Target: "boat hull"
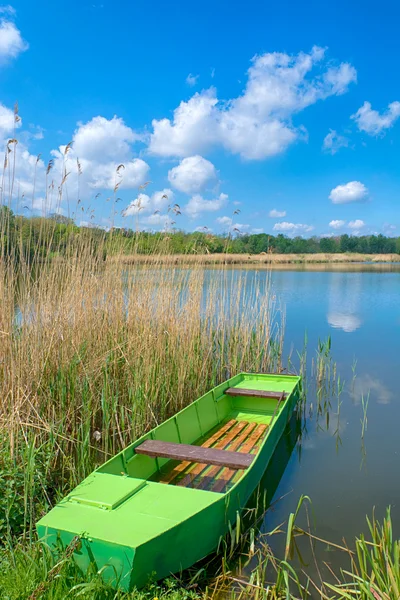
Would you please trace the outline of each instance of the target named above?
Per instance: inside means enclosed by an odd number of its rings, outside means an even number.
[[[144,489],[138,484],[128,500],[108,509],[107,505],[93,502],[96,506],[78,507],[85,513],[88,525],[88,534],[80,527],[74,529],[74,516],[69,499],[51,511],[48,518],[44,517],[37,525],[39,537],[52,548],[66,547],[79,535],[79,542],[73,554],[76,563],[85,574],[90,565],[100,572],[106,582],[125,591],[142,587],[150,580],[158,580],[189,567],[216,550],[221,539],[236,522],[237,516],[246,506],[272,459],[276,448],[296,405],[299,395],[298,377],[292,391],[272,419],[271,426],[251,465],[228,492],[220,493],[183,488],[147,481]],[[129,535],[120,535],[120,543],[113,542],[111,513],[120,512],[121,518],[129,519],[129,503],[134,496],[143,494],[143,504],[136,509],[135,518],[143,521],[142,528],[153,527],[153,521],[147,520],[150,508],[162,504],[164,521],[174,512],[182,512],[182,517],[155,532],[141,537],[136,544],[133,536],[131,545]],[[99,507],[103,510],[105,522],[109,518],[110,526],[104,525],[101,537],[89,526],[94,514],[100,519]],[[259,406],[264,407],[265,400],[252,399],[248,410],[256,415]],[[63,507],[71,511],[70,521],[66,522],[67,511],[62,515],[60,511]],[[183,507],[193,504],[193,510],[185,516]],[[225,384],[225,388],[239,380],[237,376]],[[97,479],[104,474],[105,469],[98,474]],[[227,401],[224,396],[220,404]]]

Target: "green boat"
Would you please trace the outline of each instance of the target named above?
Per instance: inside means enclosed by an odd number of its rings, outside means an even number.
[[[245,506],[267,467],[299,397],[300,377],[288,375],[251,374],[240,373],[215,388],[166,421],[137,440],[95,471],[37,523],[38,537],[56,553],[62,548],[72,548],[74,560],[84,573],[93,564],[106,582],[125,591],[144,586],[150,579],[157,580],[189,567],[215,550],[220,540]]]

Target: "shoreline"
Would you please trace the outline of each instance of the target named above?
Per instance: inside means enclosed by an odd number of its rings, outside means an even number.
[[[400,254],[369,254],[349,253],[327,254],[323,253],[311,254],[267,254],[263,253],[254,255],[244,254],[174,254],[145,255],[141,254],[123,255],[113,255],[107,257],[107,263],[136,264],[195,265],[248,266],[256,266],[267,268],[294,266],[322,265],[340,267],[376,266],[383,265],[387,267],[391,265],[400,266]]]

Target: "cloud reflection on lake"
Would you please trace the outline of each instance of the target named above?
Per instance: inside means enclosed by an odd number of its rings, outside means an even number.
[[[361,284],[361,273],[342,273],[340,274],[334,273],[330,279],[328,305],[327,320],[330,326],[337,329],[341,329],[347,333],[351,333],[360,328],[362,324],[362,320],[360,316]]]

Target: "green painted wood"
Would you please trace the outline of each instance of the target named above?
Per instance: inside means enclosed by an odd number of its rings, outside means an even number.
[[[225,392],[225,394],[232,396],[254,397],[259,398],[280,399],[288,396],[287,392],[282,392],[262,390],[251,389],[243,388],[236,388],[228,388]]]
[[[139,439],[112,458],[88,477],[36,524],[39,538],[57,553],[60,543],[66,546],[78,535],[81,543],[72,556],[84,573],[92,562],[107,583],[126,591],[145,585],[150,578],[160,579],[190,566],[216,549],[220,538],[236,520],[236,513],[243,509],[266,469],[298,399],[300,377],[290,376],[240,373],[212,390],[170,419]],[[168,459],[157,459],[136,453],[135,449],[146,440],[156,440],[179,444],[200,445],[216,427],[230,419],[245,420],[249,423],[270,425],[258,448],[252,463],[246,470],[238,471],[229,490],[222,493],[157,482],[151,479],[161,475],[159,460],[168,464]],[[279,405],[276,399],[244,397],[230,397],[224,393],[228,388],[240,388],[289,393]]]

